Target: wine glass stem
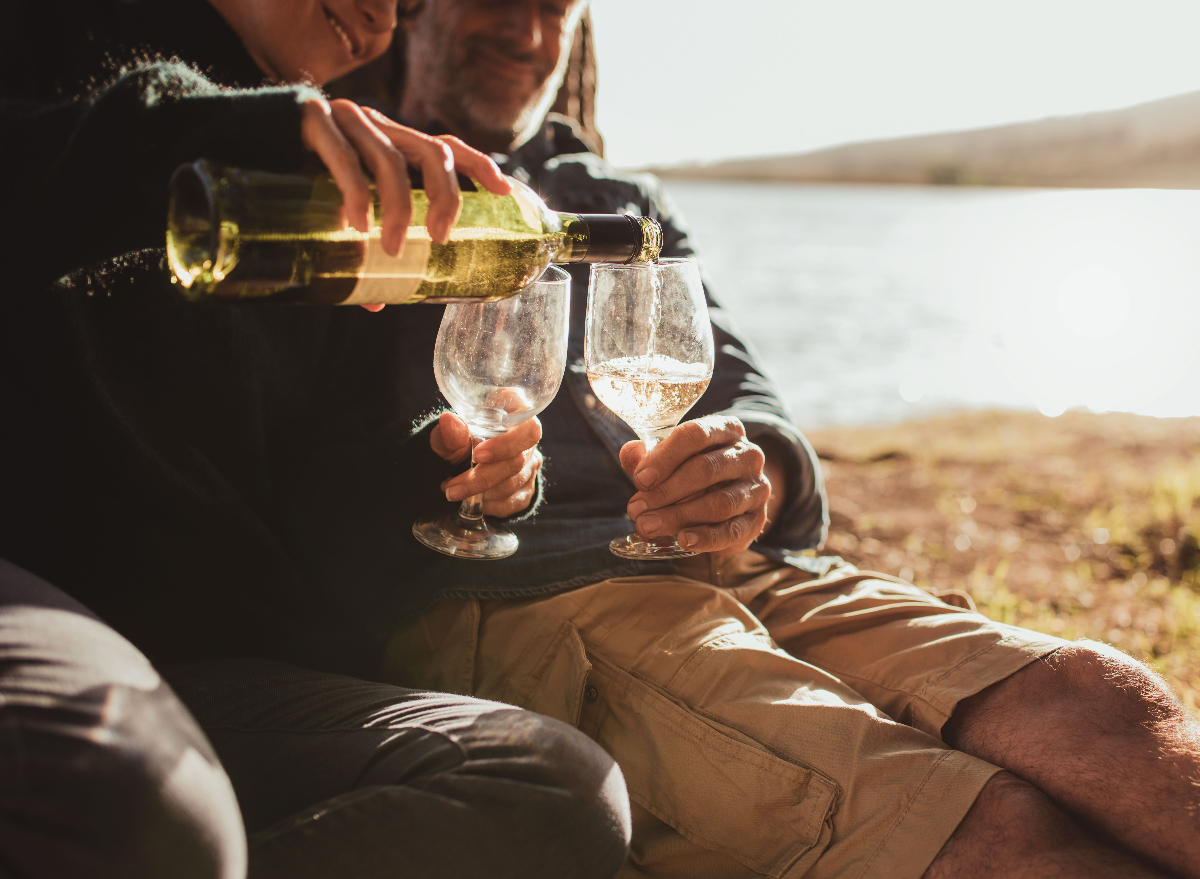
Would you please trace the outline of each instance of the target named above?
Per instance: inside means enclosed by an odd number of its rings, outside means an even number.
[[[457,512],[457,521],[459,526],[465,529],[482,531],[486,528],[483,518],[483,494],[478,494],[463,499]],[[471,439],[471,457],[472,469],[475,465],[474,456],[474,449],[483,439],[472,434]]]
[[[645,452],[648,452],[662,440],[669,436],[674,429],[674,425],[669,427],[639,431],[638,435],[643,444]]]

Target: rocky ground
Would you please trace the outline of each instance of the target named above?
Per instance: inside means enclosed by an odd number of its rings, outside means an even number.
[[[826,552],[838,553],[862,568],[897,574],[936,591],[955,589],[967,592],[981,610],[996,619],[1072,639],[1085,637],[1111,643],[1160,671],[1194,712],[1200,707],[1200,418],[1162,419],[1122,414],[1068,413],[1055,419],[1032,413],[974,412],[881,428],[836,429],[808,433],[824,464],[832,521]]]

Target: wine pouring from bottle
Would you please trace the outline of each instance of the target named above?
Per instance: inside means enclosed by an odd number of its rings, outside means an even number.
[[[378,201],[370,231],[365,233],[348,226],[343,217],[341,192],[331,178],[280,174],[231,168],[202,160],[177,168],[170,182],[166,253],[175,278],[190,300],[214,302],[235,301],[329,304],[490,301],[518,294],[553,263],[650,263],[658,258],[662,240],[661,227],[651,218],[624,215],[559,213],[550,210],[528,186],[515,180],[512,193],[503,196],[480,190],[462,192],[462,211],[446,245],[434,243],[424,225],[428,201],[422,189],[412,190],[413,214],[405,244],[395,257],[385,253],[380,242]]]
[[[714,367],[714,343],[701,276],[694,259],[672,258],[649,265],[604,264],[591,266],[585,329],[585,361],[587,377],[596,396],[613,413],[631,427],[649,453],[658,442],[668,437],[687,411],[699,400],[710,382]],[[636,532],[612,540],[610,550],[617,556],[635,559],[676,559],[698,554],[679,545],[674,535],[645,539]]]

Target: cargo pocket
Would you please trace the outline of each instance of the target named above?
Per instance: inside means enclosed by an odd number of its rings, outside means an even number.
[[[582,639],[575,625],[565,620],[527,674],[510,674],[503,691],[495,693],[480,693],[486,697],[505,701],[578,727],[591,665],[588,659]]]
[[[830,841],[839,788],[831,779],[805,766],[781,758],[739,732],[684,706],[655,686],[593,652],[579,727],[609,751],[624,772],[631,799],[697,846],[725,854],[759,874],[777,879],[797,879],[808,871]]]

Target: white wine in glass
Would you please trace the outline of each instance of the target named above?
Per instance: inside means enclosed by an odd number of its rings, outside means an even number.
[[[434,352],[434,370],[438,386],[457,415],[467,422],[472,435],[472,449],[480,441],[500,434],[541,412],[556,395],[565,367],[568,334],[570,276],[560,268],[551,266],[518,296],[498,301],[447,305],[439,330]],[[471,559],[498,559],[513,555],[519,544],[515,534],[484,519],[481,494],[464,499],[455,514],[414,523],[413,534],[421,543],[444,554]]]
[[[653,264],[598,264],[591,267],[586,325],[586,370],[592,389],[603,403],[634,430],[648,452],[674,428],[705,391],[711,379],[714,359],[712,332],[698,267],[692,259],[665,259]],[[673,536],[644,539],[635,532],[613,540],[609,547],[615,555],[628,558],[667,559],[696,555],[680,546]]]

